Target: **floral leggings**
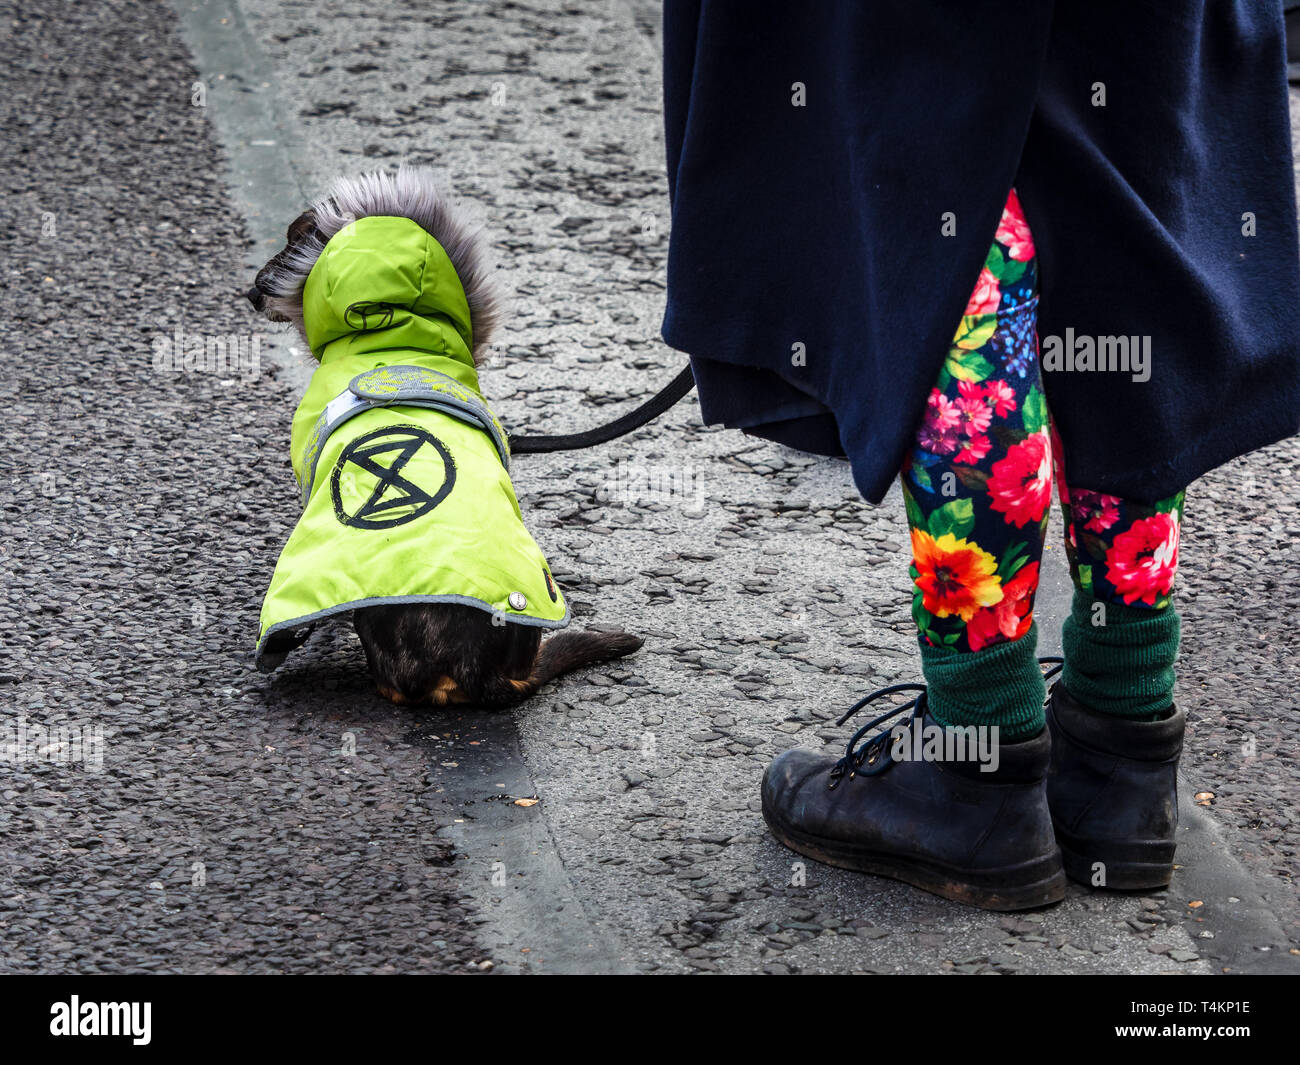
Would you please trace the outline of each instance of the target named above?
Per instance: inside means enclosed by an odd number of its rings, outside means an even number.
[[[1161,610],[1169,605],[1177,565],[1184,492],[1149,506],[1065,484],[1062,445],[1049,416],[1040,373],[1036,327],[1037,267],[1032,236],[1012,189],[987,258],[935,386],[931,390],[924,419],[902,469],[902,484],[912,541],[913,614],[924,644],[972,652],[1023,636],[1030,628],[1055,470],[1065,527],[1065,543],[1074,585],[1098,601]]]

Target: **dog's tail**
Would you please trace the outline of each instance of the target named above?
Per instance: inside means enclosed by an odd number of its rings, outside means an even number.
[[[543,642],[527,679],[512,682],[520,700],[530,697],[548,682],[562,675],[582,667],[631,654],[642,646],[644,640],[629,633],[588,630],[581,632],[562,632]]]

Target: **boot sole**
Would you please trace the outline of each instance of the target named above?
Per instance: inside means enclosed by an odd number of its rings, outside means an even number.
[[[785,825],[772,814],[764,800],[763,815],[774,837],[788,848],[824,864],[901,881],[939,896],[984,909],[998,911],[1017,911],[1037,908],[1060,902],[1065,896],[1066,877],[1059,850],[1024,863],[987,870],[963,870],[924,860],[880,853],[843,841],[812,836]]]
[[[1054,823],[1054,829],[1067,876],[1075,882],[1101,890],[1154,890],[1168,887],[1172,879],[1175,844],[1164,841],[1140,841],[1123,843],[1124,850],[1148,854],[1146,860],[1114,857],[1115,841],[1087,841],[1073,836]],[[1094,866],[1099,863],[1104,867],[1105,884],[1093,884]]]

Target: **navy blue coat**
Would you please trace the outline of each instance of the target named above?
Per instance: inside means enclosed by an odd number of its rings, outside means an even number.
[[[1278,0],[987,0],[829,0],[805,3],[666,0],[664,15],[665,124],[672,217],[664,340],[691,355],[705,417],[807,450],[848,456],[863,496],[878,503],[897,474],[1014,184],[1035,239],[1041,273],[1040,334],[1151,337],[1151,376],[1081,371],[1045,373],[1045,390],[1065,446],[1069,482],[1146,503],[1167,496],[1214,466],[1300,429],[1300,273],[1281,12]],[[945,213],[955,217],[955,235],[944,235]]]

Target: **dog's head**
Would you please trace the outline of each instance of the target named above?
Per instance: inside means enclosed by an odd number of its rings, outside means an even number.
[[[404,217],[416,222],[444,248],[460,280],[470,308],[475,363],[481,362],[501,314],[502,301],[487,264],[485,243],[479,227],[469,221],[445,196],[429,168],[400,167],[394,176],[381,171],[337,180],[328,193],[291,223],[286,234],[286,245],[260,269],[247,296],[257,311],[272,321],[293,323],[305,340],[303,317],[303,290],[312,269],[329,239],[358,218],[373,216]]]

